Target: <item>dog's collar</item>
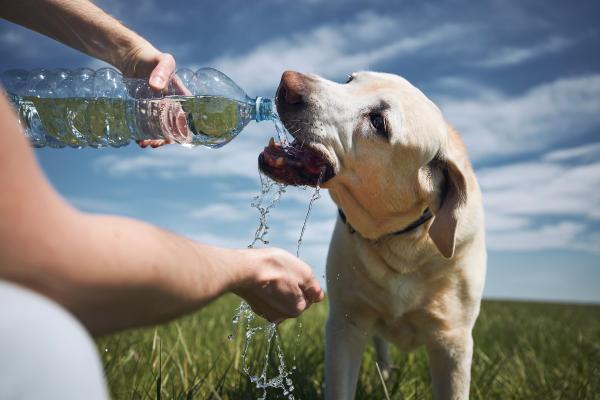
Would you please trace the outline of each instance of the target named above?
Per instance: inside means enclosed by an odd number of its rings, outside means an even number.
[[[384,235],[385,236],[392,236],[401,235],[412,231],[425,223],[433,217],[433,215],[429,208],[424,210],[424,211],[418,219],[408,225],[404,228],[398,231]],[[347,222],[347,218],[341,209],[338,209],[338,213],[342,222],[347,225],[351,234],[358,232]]]

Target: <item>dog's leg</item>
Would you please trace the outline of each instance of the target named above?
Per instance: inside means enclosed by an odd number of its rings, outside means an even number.
[[[470,330],[466,332],[462,330],[458,332],[455,331],[450,334],[446,333],[433,342],[427,344],[434,399],[437,400],[465,400],[469,398],[470,378],[472,356],[473,350],[473,342]]]
[[[354,398],[363,349],[370,335],[368,331],[371,328],[364,324],[359,324],[342,314],[341,316],[333,316],[331,313],[326,325],[325,378],[325,398],[329,400],[350,400]]]
[[[391,365],[389,355],[389,343],[379,336],[373,336],[373,343],[375,348],[376,354],[376,359],[384,379],[385,380],[389,379]]]

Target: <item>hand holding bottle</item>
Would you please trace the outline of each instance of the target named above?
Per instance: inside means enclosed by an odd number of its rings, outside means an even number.
[[[176,63],[174,57],[168,53],[163,53],[159,51],[147,42],[143,42],[142,44],[132,49],[123,60],[122,64],[118,66],[125,77],[148,79],[149,86],[155,91],[160,92],[165,90],[170,83],[172,87],[177,89],[178,94],[185,95],[191,95],[191,93],[184,85],[177,76],[173,75],[176,69]],[[163,100],[159,112],[164,112],[168,113],[168,118],[165,118],[161,124],[164,132],[168,131],[183,138],[187,137],[189,134],[185,120],[185,114],[179,104],[168,100]],[[155,148],[172,142],[168,139],[147,139],[136,142],[144,149],[148,146]]]
[[[34,30],[96,58],[103,60],[116,67],[127,77],[148,79],[150,87],[158,92],[164,90],[176,66],[174,58],[170,54],[160,52],[146,40],[103,11],[91,2],[83,0],[23,0],[18,2],[7,2],[0,11],[0,17]],[[156,146],[170,141],[161,139],[139,141],[143,144]],[[181,84],[180,94],[188,95]],[[32,13],[33,8],[36,12]]]
[[[146,41],[145,43],[129,51],[126,57],[118,67],[125,77],[148,79],[150,87],[155,91],[159,92],[165,89],[171,75],[175,72],[176,64],[175,60],[171,54],[160,52]]]

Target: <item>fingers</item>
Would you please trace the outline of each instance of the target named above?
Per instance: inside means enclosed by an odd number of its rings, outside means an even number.
[[[290,318],[296,318],[300,316],[308,307],[309,309],[311,303],[307,302],[302,296],[301,299],[295,303],[289,305],[285,307],[281,306],[277,307],[267,305],[267,306],[259,311],[253,307],[254,311],[261,316],[271,322],[277,324],[282,322]]]
[[[250,305],[255,313],[267,320],[274,323],[279,323],[289,318],[294,318],[298,317],[312,304],[305,296],[297,284],[290,284],[282,282],[273,282],[257,289],[255,287],[251,293],[240,293]]]
[[[141,140],[137,141],[137,143],[141,148],[145,148],[149,146],[153,148],[161,147],[161,146],[172,143],[167,139],[147,139],[145,140]]]
[[[303,278],[301,282],[299,282],[299,286],[308,302],[313,303],[322,301],[324,297],[324,293],[319,283],[316,279],[312,271],[308,265],[302,262],[301,266],[303,274]]]
[[[165,99],[160,102],[160,124],[163,135],[179,143],[186,143],[191,135],[188,130],[187,119],[186,115],[181,106],[178,102]]]
[[[251,308],[256,314],[272,323],[278,324],[284,321],[289,318],[292,318],[296,316],[293,310],[296,308],[292,306],[285,306],[281,304],[271,304],[270,300],[254,298],[250,304]]]
[[[158,63],[157,64],[151,73],[149,79],[149,84],[152,89],[156,91],[162,91],[166,86],[169,80],[170,76],[174,73],[176,66],[173,56],[167,53],[161,53],[157,58]]]
[[[319,283],[316,279],[309,265],[288,253],[285,253],[289,258],[285,261],[291,269],[296,271],[295,275],[297,280],[295,283],[301,291],[300,296],[306,300],[304,308],[307,308],[312,303],[320,302],[324,297],[323,291]]]
[[[192,92],[188,89],[177,75],[176,74],[173,78],[173,86],[175,89],[176,93],[182,95],[187,96],[191,96]]]
[[[322,301],[324,297],[324,293],[322,289],[319,284],[314,277],[310,281],[301,287],[305,297],[311,303],[316,303]]]

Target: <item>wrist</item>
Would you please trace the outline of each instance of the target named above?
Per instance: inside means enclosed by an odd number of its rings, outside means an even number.
[[[258,251],[250,249],[236,249],[234,250],[229,250],[231,253],[232,262],[230,266],[231,276],[230,280],[229,291],[241,296],[244,291],[253,286],[257,279],[257,266],[260,265],[260,256]]]

